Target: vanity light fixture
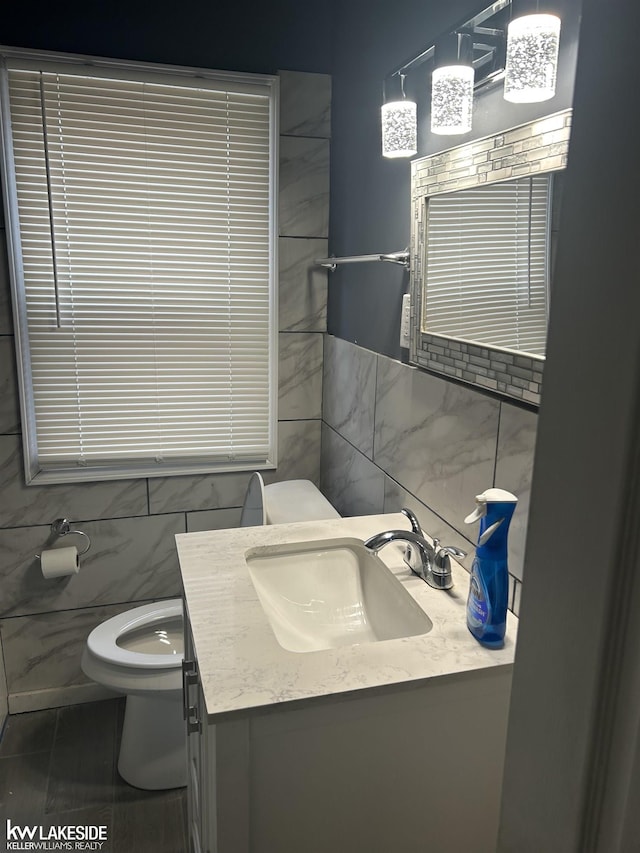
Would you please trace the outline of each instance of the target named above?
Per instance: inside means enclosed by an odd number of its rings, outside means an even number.
[[[447,37],[443,43],[436,45],[435,56],[435,67],[432,76],[431,107],[431,131],[435,134],[446,135],[463,134],[469,132],[472,126],[473,93],[474,89],[474,69],[471,63],[472,42],[469,34],[455,33]]]
[[[399,74],[401,99],[383,104],[381,110],[382,132],[382,154],[388,158],[413,157],[417,152],[417,106],[415,102],[406,99],[404,91],[404,74]]]
[[[509,23],[507,33],[507,46],[504,97],[507,101],[518,103],[529,103],[545,101],[553,97],[555,92],[560,30],[561,21],[557,15],[537,13],[517,17]]]

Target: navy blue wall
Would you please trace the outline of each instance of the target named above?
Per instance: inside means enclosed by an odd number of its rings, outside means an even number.
[[[7,45],[176,64],[193,65],[218,69],[270,73],[280,69],[331,73],[331,0],[317,0],[309,4],[295,0],[228,0],[221,2],[214,0],[69,0],[52,3],[43,0],[12,4],[10,12],[3,13],[1,42]]]
[[[333,74],[333,127],[331,187],[330,250],[336,256],[395,251],[405,248],[409,242],[410,208],[410,163],[406,160],[385,160],[380,153],[380,109],[383,79],[388,72],[430,45],[444,31],[483,8],[482,0],[440,0],[434,4],[416,0],[352,0],[336,8]],[[341,267],[330,275],[328,325],[332,334],[394,358],[400,358],[399,335],[401,299],[408,286],[408,275],[398,266],[374,263]],[[571,106],[579,23],[580,0],[557,0],[549,4],[562,18],[560,66],[556,97],[542,104],[516,105],[503,101],[501,85],[476,97],[472,133],[457,137],[434,137],[429,131],[429,82],[426,70],[407,78],[407,93],[417,98],[419,118],[419,157],[457,145]]]

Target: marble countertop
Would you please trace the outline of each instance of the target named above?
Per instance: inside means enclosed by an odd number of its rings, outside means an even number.
[[[423,682],[427,679],[495,667],[510,666],[513,662],[518,620],[509,611],[504,649],[486,650],[471,635],[466,626],[466,602],[470,575],[452,559],[454,586],[450,591],[436,591],[410,572],[402,560],[402,546],[398,543],[387,544],[378,555],[434,623],[429,634],[303,653],[289,652],[279,645],[256,594],[245,559],[245,553],[255,547],[337,538],[352,537],[363,540],[386,529],[411,528],[406,517],[400,513],[311,522],[177,534],[176,538],[187,607],[209,721],[271,708],[282,703],[309,701],[371,689]]]

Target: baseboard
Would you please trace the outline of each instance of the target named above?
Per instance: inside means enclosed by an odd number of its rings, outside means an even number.
[[[112,698],[120,694],[94,683],[75,685],[9,694],[9,714],[14,714],[60,707]]]

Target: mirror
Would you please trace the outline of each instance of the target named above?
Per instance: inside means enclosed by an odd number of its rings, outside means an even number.
[[[549,117],[412,162],[412,196],[413,214],[411,248],[412,329],[410,359],[411,363],[534,405],[539,403],[545,348],[550,274],[555,254],[555,240],[570,127],[570,109]]]
[[[423,289],[421,330],[461,340],[518,351],[541,357],[545,355],[554,230],[552,216],[559,208],[562,173],[534,175],[435,196],[427,200],[424,267],[426,285]]]

